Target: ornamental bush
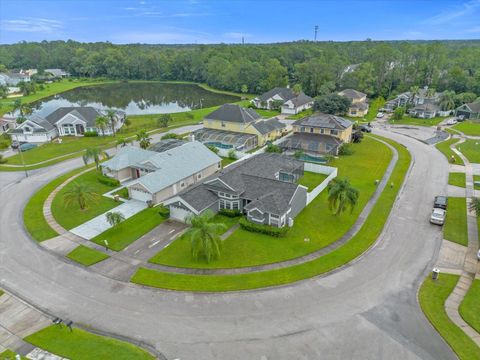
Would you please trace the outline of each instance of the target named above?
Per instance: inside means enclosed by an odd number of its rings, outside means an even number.
[[[284,237],[289,230],[287,226],[279,228],[268,225],[258,224],[251,222],[245,218],[241,218],[239,221],[241,228],[247,231],[259,233],[269,235],[275,237]]]
[[[84,132],[84,137],[98,137],[98,132],[94,131],[88,131]]]
[[[239,210],[235,209],[220,209],[218,213],[227,217],[228,217],[232,218],[237,217],[241,215],[241,213]]]
[[[97,178],[98,181],[103,184],[111,187],[115,187],[120,186],[120,182],[116,179],[112,178],[102,175],[98,175]]]

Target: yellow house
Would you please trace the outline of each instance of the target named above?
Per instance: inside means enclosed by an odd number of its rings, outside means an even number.
[[[247,151],[256,147],[265,145],[266,141],[273,141],[286,133],[286,126],[275,118],[265,120],[256,112],[253,109],[245,108],[235,104],[225,104],[206,116],[203,121],[204,128],[194,132],[195,139],[204,143],[227,149],[233,149],[241,151]]]
[[[353,89],[345,89],[337,94],[349,98],[352,102],[347,114],[348,116],[355,117],[364,117],[368,112],[369,107],[367,101],[367,97],[365,93],[360,92]]]

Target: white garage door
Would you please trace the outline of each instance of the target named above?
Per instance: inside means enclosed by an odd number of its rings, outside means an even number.
[[[130,194],[132,199],[134,199],[146,202],[152,200],[152,195],[149,193],[132,189],[130,189]]]
[[[170,218],[178,221],[185,222],[185,217],[193,213],[189,211],[178,207],[170,206]]]

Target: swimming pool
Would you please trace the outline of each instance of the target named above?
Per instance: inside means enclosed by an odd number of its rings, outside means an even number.
[[[233,145],[225,144],[218,142],[206,142],[205,145],[211,145],[221,149],[232,149],[233,147]]]
[[[301,160],[307,162],[317,163],[322,164],[326,164],[327,162],[327,160],[323,157],[315,157],[310,155],[304,154],[298,158]]]

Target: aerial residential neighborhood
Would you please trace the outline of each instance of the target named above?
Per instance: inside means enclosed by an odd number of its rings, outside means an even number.
[[[0,360],[120,359],[137,360],[342,360],[347,359],[480,360],[480,57],[480,0],[401,1],[236,1],[44,0],[2,0],[0,8]]]

